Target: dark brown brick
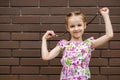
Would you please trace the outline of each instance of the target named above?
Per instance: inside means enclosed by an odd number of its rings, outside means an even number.
[[[0,74],[9,74],[10,72],[10,67],[6,66],[0,66]]]
[[[23,57],[21,58],[26,57],[33,57],[31,58],[36,57],[40,57],[40,50],[35,50],[29,49],[31,50],[26,50],[22,49],[24,50],[19,49],[17,50],[13,50],[12,55],[14,57]]]
[[[116,24],[119,23],[120,19],[120,17],[118,16],[110,16],[110,19],[112,24]],[[104,23],[104,20],[102,18],[102,23]]]
[[[88,15],[92,15],[90,14],[95,15],[96,14],[98,10],[96,9],[98,8],[93,8],[87,7],[83,8],[85,7],[70,7],[72,8],[61,7],[55,8],[57,7],[52,7],[50,11],[51,11],[51,14],[55,15],[59,15],[57,14],[62,15],[66,15],[71,12],[76,11],[80,11],[86,15],[87,16]],[[59,10],[58,11],[58,9],[59,9]]]
[[[2,23],[6,24],[11,22],[11,20],[9,16],[0,16],[0,23],[1,23],[4,24]]]
[[[24,26],[23,24],[21,28],[23,32],[24,31],[35,32],[33,31],[37,32],[41,32],[39,31],[44,32],[42,31],[47,32],[45,31],[50,30],[50,25],[48,24],[41,24],[43,25],[37,24],[24,24]]]
[[[114,36],[112,40],[120,40],[120,36],[119,38],[120,34],[120,33],[114,33]]]
[[[43,23],[65,23],[65,17],[61,16],[49,16],[47,17],[40,17],[40,22]]]
[[[20,48],[41,48],[40,44],[41,46],[41,42],[39,41],[21,41]]]
[[[85,40],[91,37],[95,37],[93,38],[96,39],[100,37],[100,34],[98,33],[84,33],[83,38]]]
[[[0,75],[0,80],[19,80],[18,76],[16,75]]]
[[[104,58],[92,58],[90,62],[90,66],[107,66],[108,64],[108,59]]]
[[[86,7],[91,6],[96,6],[97,5],[97,1],[95,0],[87,1],[89,0],[70,0],[70,6],[81,6],[79,7],[84,6],[88,6]]]
[[[109,47],[109,43],[107,41],[106,43],[98,47],[97,49],[108,49]]]
[[[49,27],[50,30],[54,30],[56,32],[62,32],[62,33],[66,31],[66,28],[64,24],[51,24]]]
[[[61,67],[41,67],[40,72],[40,74],[47,74],[45,75],[50,74],[60,74],[61,70]]]
[[[0,8],[0,14],[3,15],[19,15],[20,13],[20,9],[18,8]]]
[[[49,75],[49,80],[59,80],[60,79],[60,75]]]
[[[40,37],[39,33],[12,33],[11,38],[13,40],[39,40],[40,38],[38,37]]]
[[[90,80],[107,80],[107,76],[103,75],[98,75],[100,76],[96,75],[92,75]]]
[[[60,61],[61,59],[62,58],[58,58],[51,60],[49,64],[50,65],[59,65],[60,67],[61,63]]]
[[[103,24],[89,24],[86,29],[85,31],[88,32],[97,32],[98,33],[105,32],[105,28]],[[89,22],[88,20],[87,22]]]
[[[9,5],[9,0],[0,0],[0,7],[8,7]]]
[[[0,65],[19,65],[19,59],[17,58],[0,58]]]
[[[0,33],[0,40],[10,40],[10,33]]]
[[[0,41],[0,48],[18,48],[19,47],[19,43],[16,41]]]
[[[98,8],[94,7],[80,7],[82,13],[86,16],[91,15],[95,16],[98,11]]]
[[[48,80],[48,76],[46,75],[20,75],[20,79],[18,80]]]
[[[110,7],[108,6],[113,7],[114,6],[115,7],[119,7],[120,6],[119,2],[120,4],[120,1],[118,0],[111,0],[113,1],[107,0],[99,0],[99,2],[100,6],[104,6],[102,7],[106,6]]]
[[[46,0],[41,0],[40,2],[40,6],[44,7],[42,6],[46,7],[44,6],[49,7],[55,6],[53,7],[60,7],[58,6],[62,7],[66,7],[68,5],[67,1],[69,0],[61,0],[63,1],[59,0],[48,0],[50,1]]]
[[[46,61],[41,60],[43,59],[37,58],[22,58],[20,63],[22,64],[20,65],[24,65],[28,66],[26,65],[31,66],[31,65],[34,66],[39,66],[37,65],[41,66],[48,65],[48,62]]]
[[[96,58],[100,57],[100,50],[94,50],[92,53],[92,58],[95,58],[98,57]]]
[[[70,7],[72,8],[62,7],[54,7],[50,8],[51,10],[50,11],[52,15],[65,15],[69,13],[70,12],[80,10],[80,8],[76,8]]]
[[[91,74],[99,74],[100,73],[99,68],[100,67],[90,67],[90,70]]]
[[[120,59],[118,58],[110,58],[109,64],[111,65],[109,66],[120,66]]]
[[[97,17],[89,24],[98,24],[99,22],[99,17]],[[93,18],[95,16],[86,16],[87,23],[88,22],[90,22]]]
[[[20,7],[27,6],[35,6],[33,7],[38,6],[38,0],[11,0],[11,6],[22,6]]]
[[[120,42],[118,41],[113,41],[111,42],[110,43],[110,48],[113,49],[120,49],[120,46],[117,45],[120,45]]]
[[[119,52],[120,54],[120,50],[102,50],[101,52],[101,56],[104,57],[112,57],[119,58],[120,56]]]
[[[11,71],[12,69],[12,74],[29,74],[27,75],[31,74],[35,74],[34,75],[39,73],[39,67],[23,67],[15,66],[17,67],[12,67]]]
[[[21,31],[21,25],[17,24],[18,25],[12,24],[0,24],[0,31]]]
[[[119,80],[120,78],[120,76],[118,75],[110,75],[109,78],[109,80]]]
[[[0,56],[1,58],[6,57],[10,57],[11,55],[11,50],[5,49],[0,49]]]
[[[120,11],[120,7],[111,7],[110,10],[110,15],[113,16],[118,15],[118,17],[120,13],[119,9]]]
[[[101,74],[112,74],[110,75],[115,74],[120,74],[120,68],[118,67],[101,67],[100,72],[101,70]]]
[[[113,24],[113,27],[114,33],[117,32],[119,33],[120,31],[120,25],[118,24]]]
[[[31,16],[33,17],[29,16],[30,17],[26,16],[15,16],[17,17],[13,17],[12,22],[15,23],[30,23],[28,24],[35,23],[40,23],[40,18],[36,16]]]
[[[120,10],[119,0],[0,0],[0,80],[59,80],[60,78],[60,74],[62,66],[61,62],[60,61],[63,54],[61,52],[55,59],[48,61],[43,61],[41,57],[41,45],[42,37],[47,30],[54,30],[57,35],[62,35],[66,30],[66,24],[65,22],[66,14],[73,11],[79,10],[83,13],[84,13],[86,17],[88,22],[94,17],[100,8],[104,7],[108,7],[110,10],[110,17],[112,24],[114,32],[114,37],[109,41],[105,44],[95,49],[92,53],[92,58],[90,62],[90,65],[91,79],[88,80],[120,80],[119,74],[120,74],[119,60],[120,56],[119,44],[120,38],[119,39],[120,27],[119,23],[120,19],[120,13],[119,8]],[[103,18],[101,15],[98,15],[94,21],[90,24],[87,27],[83,36],[83,40],[84,40],[92,36],[96,39],[100,37],[105,34],[105,26]],[[64,39],[70,40],[70,35],[67,31],[67,33],[61,37],[57,37],[53,39],[48,40],[48,49],[50,50],[55,47],[58,41]]]
[[[50,8],[46,7],[36,8],[32,7],[34,8],[22,8],[22,14],[25,15],[49,15],[50,13]]]
[[[49,47],[49,48],[53,48],[57,45],[58,41],[51,41]]]
[[[120,16],[111,16],[113,17],[109,17],[111,18],[111,22],[114,24],[118,24],[117,23],[119,24]]]

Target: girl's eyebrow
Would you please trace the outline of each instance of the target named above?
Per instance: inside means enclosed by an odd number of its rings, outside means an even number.
[[[67,17],[69,17],[73,15],[80,15],[82,13],[80,11],[77,11],[73,12],[69,12],[71,13],[67,14]]]
[[[68,13],[70,14],[67,14],[67,18],[68,17],[72,16],[72,13]]]

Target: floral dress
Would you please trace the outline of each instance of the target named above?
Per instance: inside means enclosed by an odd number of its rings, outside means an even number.
[[[89,77],[90,79],[89,61],[90,63],[91,56],[91,52],[95,49],[92,46],[92,40],[95,40],[93,39],[95,38],[91,37],[82,42],[73,42],[62,40],[61,39],[58,43],[58,47],[59,46],[61,47],[63,51],[63,55],[61,61],[61,62],[63,66],[61,73],[61,75],[60,80],[88,80]]]

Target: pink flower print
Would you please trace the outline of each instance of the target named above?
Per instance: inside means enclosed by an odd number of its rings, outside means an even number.
[[[74,51],[75,48],[74,47],[70,50],[73,51]]]
[[[91,58],[91,55],[88,55],[88,58]]]
[[[80,77],[76,78],[79,80],[82,80],[82,78]]]
[[[76,43],[75,46],[78,46],[79,44],[80,43]]]
[[[81,49],[81,52],[83,56],[86,52],[86,50],[85,49]]]
[[[85,68],[83,67],[85,66],[83,62],[81,64],[81,68]]]
[[[70,68],[69,73],[70,76],[74,76],[74,73],[72,68],[71,70]]]
[[[74,68],[77,69],[78,67],[76,63],[73,63]]]
[[[63,67],[62,70],[62,72],[65,72],[65,67]]]

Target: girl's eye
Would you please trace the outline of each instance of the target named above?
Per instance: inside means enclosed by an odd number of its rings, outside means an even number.
[[[79,27],[83,25],[79,24],[78,24]]]
[[[72,28],[76,26],[72,25],[69,27]]]

